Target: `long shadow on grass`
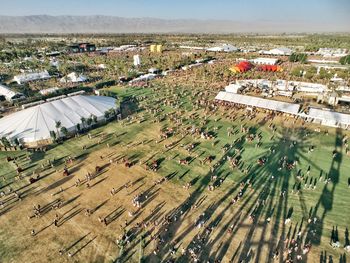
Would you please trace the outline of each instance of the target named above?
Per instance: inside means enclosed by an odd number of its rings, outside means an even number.
[[[333,207],[335,188],[339,182],[340,172],[340,168],[342,161],[342,151],[343,145],[342,141],[343,137],[341,128],[337,128],[335,138],[335,149],[334,151],[335,155],[332,160],[328,174],[328,177],[331,181],[331,183],[325,183],[323,188],[322,193],[313,210],[312,214],[312,218],[317,218],[316,224],[309,224],[305,231],[306,233],[305,243],[309,242],[314,245],[319,245],[321,242],[321,238],[323,234],[323,226],[325,218],[327,213],[331,211]],[[316,230],[316,235],[311,233]]]

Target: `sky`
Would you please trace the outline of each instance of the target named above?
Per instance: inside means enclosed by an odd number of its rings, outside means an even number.
[[[344,25],[350,27],[350,0],[0,0],[1,6],[0,15],[18,16],[33,15],[106,15],[126,17],[149,17],[169,19],[203,19],[230,20],[243,22],[252,20],[257,21],[262,20],[276,22],[296,21],[306,23],[320,24],[329,23],[335,26],[340,25],[344,28]]]

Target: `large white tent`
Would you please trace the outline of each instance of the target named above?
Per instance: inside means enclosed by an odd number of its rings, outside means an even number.
[[[50,131],[56,132],[56,122],[61,121],[61,127],[65,127],[70,132],[75,130],[78,123],[83,127],[81,119],[83,116],[85,119],[95,115],[98,121],[104,120],[104,113],[109,110],[116,107],[115,100],[114,98],[101,96],[88,96],[78,95],[44,103],[12,114],[0,119],[0,137],[5,137],[12,141],[17,138],[21,142],[28,144],[35,145],[35,142],[38,142],[51,139]]]
[[[326,126],[335,127],[348,128],[350,124],[350,114],[346,114],[333,111],[329,110],[320,109],[311,107],[309,110],[307,117],[312,119],[314,121]]]
[[[275,48],[268,51],[264,50],[259,51],[260,54],[275,55],[284,55],[288,56],[292,54],[293,51],[290,49],[285,47],[281,47],[279,48]]]
[[[220,91],[222,92],[219,92],[215,99],[240,104],[246,105],[248,106],[262,108],[277,111],[286,113],[291,114],[298,114],[300,106],[299,104],[288,103],[284,102],[266,99],[255,97],[245,95],[235,94],[235,93]]]
[[[209,48],[205,49],[208,51],[221,52],[233,52],[238,51],[238,48],[230,44],[222,44],[224,45]]]

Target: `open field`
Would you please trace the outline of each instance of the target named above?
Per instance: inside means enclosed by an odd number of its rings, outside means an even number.
[[[10,153],[0,153],[0,187],[7,195],[0,198],[4,205],[0,210],[0,262],[140,262],[161,262],[173,259],[177,262],[191,262],[191,251],[198,256],[200,262],[219,260],[223,262],[274,262],[282,262],[286,257],[285,248],[295,239],[299,244],[293,256],[302,254],[303,244],[311,244],[311,251],[302,257],[302,262],[345,262],[349,255],[345,253],[346,231],[350,224],[348,174],[350,162],[343,139],[349,132],[338,129],[314,131],[317,126],[310,124],[302,125],[302,121],[283,116],[277,116],[272,120],[266,120],[263,112],[250,119],[244,109],[213,107],[211,102],[215,95],[210,86],[180,86],[176,80],[170,84],[158,79],[147,88],[123,87],[113,87],[109,89],[125,100],[123,110],[126,118],[119,122],[114,121],[90,131],[90,139],[87,134],[72,138],[44,152],[13,152],[20,167],[24,168],[26,176],[21,179],[16,178],[14,161],[7,162],[5,157]],[[340,248],[332,248],[330,242],[332,227],[337,227]],[[202,139],[200,133],[190,134],[192,126],[213,135],[213,139]],[[64,161],[70,157],[75,157],[67,165],[71,175],[67,177],[62,176]],[[33,204],[42,206],[41,216],[28,219],[33,213]],[[39,174],[43,178],[32,184],[28,184],[28,179],[33,173]],[[145,169],[152,161],[156,161],[160,168],[155,172]],[[138,209],[132,205],[132,200],[139,193],[142,206]],[[116,242],[125,232],[131,243]],[[160,139],[161,131],[169,128],[169,138]],[[88,171],[93,175],[88,187],[84,177]],[[230,166],[228,157],[237,158],[237,167]],[[241,191],[242,197],[234,205],[230,202]],[[59,198],[62,202],[60,208],[50,209]],[[9,188],[18,193],[21,201],[13,194],[7,194]],[[264,165],[257,164],[258,158],[267,158]],[[287,164],[297,161],[294,166],[282,165],[284,156]],[[56,214],[59,219],[57,227],[52,224]],[[107,225],[99,222],[99,218],[107,218]],[[257,135],[261,135],[261,145],[257,146]],[[103,167],[95,176],[95,166]],[[279,251],[278,259],[272,258],[275,251]],[[272,123],[277,127],[275,132],[269,127]],[[184,148],[193,144],[193,148],[190,152]],[[125,167],[125,160],[133,165],[129,168]],[[202,163],[207,156],[212,162]],[[85,215],[87,209],[93,212],[90,216]],[[113,195],[109,194],[113,187],[117,192]],[[249,132],[242,132],[242,127],[249,128]],[[212,192],[208,186],[216,187]],[[33,228],[36,235],[30,235]],[[247,140],[250,134],[253,141]],[[53,167],[48,165],[49,159]]]

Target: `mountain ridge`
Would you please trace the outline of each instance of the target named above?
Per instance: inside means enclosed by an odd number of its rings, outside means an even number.
[[[300,32],[350,32],[345,24],[342,28],[330,26],[309,25],[306,27],[304,21],[275,22],[267,20],[238,21],[230,20],[216,20],[206,19],[202,20],[196,19],[165,19],[148,17],[134,18],[129,18],[117,16],[93,15],[82,16],[68,15],[53,16],[48,15],[10,16],[0,15],[0,33],[5,34],[17,33],[21,34],[28,33],[104,33],[242,33],[246,32],[267,33]]]

